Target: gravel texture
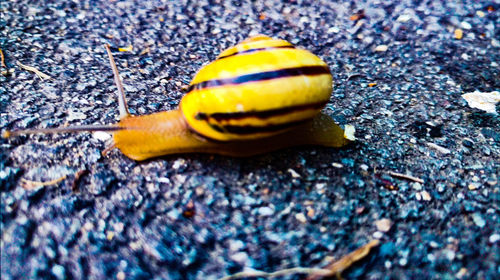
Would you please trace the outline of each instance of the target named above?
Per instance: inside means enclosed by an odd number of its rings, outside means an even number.
[[[320,267],[328,256],[337,258],[377,237],[382,245],[342,275],[348,279],[500,279],[500,117],[469,107],[461,95],[476,90],[487,92],[500,89],[500,3],[493,1],[371,1],[334,4],[330,1],[256,1],[32,1],[0,1],[0,43],[7,67],[0,66],[0,124],[1,128],[52,127],[70,124],[109,124],[117,121],[115,88],[103,45],[112,44],[132,113],[143,114],[176,108],[183,90],[199,67],[214,59],[221,50],[257,32],[284,39],[318,54],[330,65],[336,84],[326,111],[342,125],[355,125],[359,141],[344,149],[303,147],[242,159],[205,155],[168,156],[144,162],[131,161],[116,150],[101,157],[105,145],[103,134],[39,135],[0,140],[1,242],[1,279],[214,279],[249,268],[270,271],[298,266]],[[37,68],[53,79],[42,79],[18,66],[17,62]],[[34,186],[27,181],[51,181],[65,175],[65,179],[48,186]],[[424,182],[389,175],[389,171],[415,176]],[[117,51],[132,45],[133,51]],[[302,279],[299,274],[285,279]]]

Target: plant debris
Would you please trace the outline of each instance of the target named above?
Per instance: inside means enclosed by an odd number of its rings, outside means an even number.
[[[276,272],[267,272],[256,270],[244,271],[221,278],[218,280],[229,280],[245,278],[256,278],[258,277],[271,279],[278,277],[296,274],[305,274],[309,276],[307,280],[315,280],[324,277],[334,276],[338,279],[342,279],[341,274],[355,263],[365,257],[370,253],[371,249],[379,245],[380,241],[375,239],[365,245],[346,255],[337,261],[335,261],[323,268],[317,268],[297,267],[275,271]]]
[[[328,276],[335,276],[339,279],[342,279],[341,275],[344,271],[350,267],[356,262],[362,259],[368,255],[372,249],[380,244],[380,240],[374,239],[368,243],[352,252],[344,256],[337,261],[335,261],[325,267],[331,273],[328,275],[312,272],[311,275],[306,280],[315,280],[321,277]]]
[[[31,66],[25,65],[17,61],[17,65],[23,69],[27,70],[28,71],[34,72],[41,80],[46,80],[44,79],[52,80],[52,78],[48,75],[42,72],[36,68]]]
[[[394,177],[401,178],[417,182],[422,183],[424,183],[424,180],[413,176],[404,174],[391,171],[389,171],[386,173]]]
[[[23,187],[27,190],[33,190],[38,188],[47,186],[54,185],[66,179],[67,176],[65,175],[58,178],[48,181],[43,181],[45,182],[39,181],[33,181],[22,178],[21,181],[23,183]]]
[[[499,113],[496,110],[495,106],[500,100],[500,91],[482,92],[477,90],[470,93],[463,94],[462,96],[468,103],[470,107],[479,109],[484,111],[488,113],[497,114]]]
[[[7,68],[6,64],[5,63],[5,57],[3,52],[1,48],[0,51],[0,65],[5,68]]]

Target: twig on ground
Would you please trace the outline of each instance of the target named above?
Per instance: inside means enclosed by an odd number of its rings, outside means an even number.
[[[39,78],[43,80],[46,79],[52,80],[52,78],[48,75],[42,72],[36,68],[31,66],[25,65],[17,61],[17,65],[23,69],[27,70],[28,71],[34,72]]]
[[[48,186],[56,184],[64,180],[67,176],[65,175],[61,177],[53,180],[43,182],[39,181],[33,181],[22,178],[21,180],[23,184],[23,188],[27,190],[31,190],[35,189],[39,187]]]
[[[341,273],[350,267],[356,262],[367,256],[370,252],[372,248],[376,247],[380,244],[380,240],[375,239],[370,241],[370,242],[346,255],[339,260],[332,263],[325,267],[327,269],[330,271],[330,275],[326,276],[335,276],[339,279],[342,279]],[[321,275],[311,274],[306,280],[315,280],[326,275]]]
[[[257,270],[247,271],[241,272],[224,277],[218,280],[230,280],[243,278],[256,277],[262,277],[270,279],[272,278],[289,275],[301,273],[302,274],[308,274],[308,275],[312,274],[326,276],[331,276],[331,271],[327,269],[314,268],[298,267],[293,268],[285,269],[272,272],[266,272]]]
[[[389,171],[386,173],[393,177],[401,178],[413,181],[420,183],[424,183],[424,180],[417,177],[416,177],[409,175],[404,174],[391,171]]]
[[[379,245],[379,240],[374,240],[341,258],[340,260],[336,261],[324,268],[319,268],[297,267],[280,270],[273,272],[267,272],[256,270],[239,272],[219,279],[220,280],[229,280],[254,277],[262,277],[270,279],[277,277],[295,274],[304,274],[309,275],[308,280],[313,280],[322,277],[335,276],[340,279],[341,273],[352,265],[352,264],[368,255],[371,249]]]

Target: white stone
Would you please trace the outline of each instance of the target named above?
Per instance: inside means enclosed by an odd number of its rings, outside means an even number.
[[[260,207],[258,210],[259,215],[264,216],[272,216],[275,212],[272,208],[265,206],[267,207]]]
[[[489,238],[489,242],[491,243],[495,243],[499,241],[500,239],[500,234],[494,233],[496,234],[492,234]]]

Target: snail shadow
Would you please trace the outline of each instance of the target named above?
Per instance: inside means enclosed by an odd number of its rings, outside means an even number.
[[[355,154],[360,144],[356,142],[352,142],[340,148],[325,147],[309,145],[304,145],[277,149],[273,151],[249,156],[234,156],[205,153],[174,154],[156,157],[141,161],[133,161],[137,164],[148,164],[160,160],[173,163],[179,159],[187,160],[191,162],[194,169],[189,171],[196,172],[218,177],[219,176],[225,177],[228,173],[238,172],[240,178],[250,174],[277,174],[276,176],[293,173],[292,169],[306,176],[307,171],[305,169],[315,170],[316,177],[335,177],[341,174],[350,172],[352,166],[350,163],[355,161],[348,156]],[[171,164],[167,172],[184,172],[187,170],[176,170]],[[345,168],[338,168],[339,165],[346,165]],[[292,180],[296,174],[291,174]]]

